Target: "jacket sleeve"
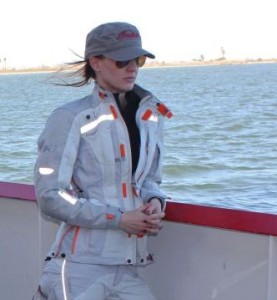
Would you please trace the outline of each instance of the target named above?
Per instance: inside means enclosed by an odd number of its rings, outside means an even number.
[[[151,166],[149,171],[142,185],[140,194],[142,199],[145,204],[152,198],[158,198],[161,202],[163,211],[165,208],[167,198],[166,194],[161,191],[159,186],[160,186],[162,179],[162,171],[163,151],[164,147],[163,142],[163,120],[161,120],[158,131],[157,142]]]
[[[151,167],[150,171],[145,179],[141,188],[141,197],[144,203],[147,203],[150,199],[154,198],[158,198],[161,202],[163,211],[165,209],[167,196],[166,195],[166,194],[161,191],[159,186],[161,182],[161,174],[157,167],[157,160],[154,159]]]
[[[72,176],[80,142],[80,127],[77,120],[72,112],[63,108],[59,108],[50,117],[47,122],[45,128],[40,137],[38,143],[38,157],[35,166],[35,171],[34,178],[36,195],[42,215],[60,221],[70,224],[88,228],[97,228],[101,229],[110,228],[118,228],[120,223],[121,213],[118,207],[93,202],[88,199],[77,197],[72,188]]]

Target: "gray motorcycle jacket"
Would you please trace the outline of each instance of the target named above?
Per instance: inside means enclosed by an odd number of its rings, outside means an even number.
[[[112,265],[125,264],[144,265],[152,262],[152,255],[146,251],[146,236],[141,235],[129,234],[119,228],[120,219],[123,212],[138,208],[152,198],[157,196],[165,206],[166,195],[158,189],[161,182],[161,169],[163,153],[163,125],[165,116],[171,117],[170,111],[149,92],[136,85],[133,90],[141,99],[136,115],[136,121],[140,134],[140,154],[136,171],[132,175],[132,159],[128,131],[112,94],[95,84],[92,94],[64,105],[55,110],[48,119],[38,142],[38,156],[35,167],[35,190],[42,216],[57,220],[61,223],[55,241],[50,250],[49,257],[63,257],[74,262]]]

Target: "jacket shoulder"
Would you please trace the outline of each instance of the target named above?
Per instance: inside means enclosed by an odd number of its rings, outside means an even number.
[[[61,106],[54,111],[65,110],[72,113],[73,115],[77,115],[78,114],[84,110],[88,109],[92,107],[92,97],[93,96],[89,95],[82,98],[72,101]]]
[[[154,95],[149,91],[143,88],[138,85],[135,85],[134,90],[135,93],[142,99],[146,99],[146,103],[151,106],[161,115],[165,117],[170,118],[174,115],[173,114],[170,109],[166,104],[161,101]]]

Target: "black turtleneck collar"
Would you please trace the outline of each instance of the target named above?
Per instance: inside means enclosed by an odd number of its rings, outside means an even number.
[[[128,129],[129,136],[132,155],[132,169],[133,173],[134,173],[137,167],[138,162],[139,158],[140,142],[140,136],[138,128],[136,122],[136,113],[141,99],[140,98],[137,94],[132,91],[130,91],[125,93],[125,105],[122,105],[122,101],[120,101],[120,97],[124,96],[123,95],[118,93],[113,94],[119,109]]]

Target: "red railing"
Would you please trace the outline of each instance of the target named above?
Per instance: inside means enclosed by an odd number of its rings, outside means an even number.
[[[173,202],[168,202],[166,210],[166,220],[174,222],[184,223],[209,227],[213,227],[239,231],[277,236],[277,215],[259,212],[254,212],[223,208]],[[33,185],[5,182],[0,182],[0,198],[8,198],[22,200],[32,201],[36,202],[36,199]],[[0,210],[1,208],[1,202],[0,204]]]

